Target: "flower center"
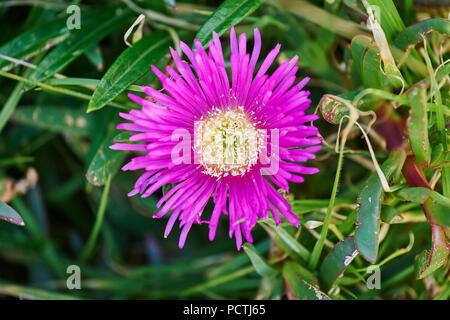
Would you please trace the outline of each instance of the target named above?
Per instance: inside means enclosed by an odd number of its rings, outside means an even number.
[[[235,109],[226,111],[218,110],[209,113],[208,117],[203,118],[195,123],[195,136],[194,149],[198,154],[200,163],[204,168],[203,172],[219,179],[230,174],[233,176],[243,175],[249,171],[257,163],[259,151],[262,140],[262,130],[256,129],[254,125],[243,110],[243,106]]]

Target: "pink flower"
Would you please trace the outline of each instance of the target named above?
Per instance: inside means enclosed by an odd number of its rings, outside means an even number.
[[[310,106],[309,91],[301,91],[309,79],[305,78],[295,85],[298,56],[282,64],[269,76],[267,72],[280,50],[279,44],[268,54],[254,75],[261,47],[261,37],[258,29],[254,29],[254,45],[251,55],[246,51],[246,34],[241,34],[238,41],[233,27],[230,34],[231,55],[231,84],[226,69],[220,40],[215,32],[207,54],[198,40],[194,40],[196,49],[192,50],[184,43],[180,41],[180,47],[190,62],[183,61],[177,53],[171,49],[177,71],[170,67],[166,66],[167,76],[152,65],[152,69],[159,78],[166,93],[145,86],[141,89],[153,99],[146,99],[130,94],[130,99],[141,105],[142,109],[120,114],[122,118],[133,122],[119,124],[118,129],[133,131],[130,141],[139,141],[143,144],[115,143],[111,149],[142,151],[143,155],[133,158],[122,170],[145,170],[128,196],[140,193],[146,198],[166,184],[176,185],[157,202],[161,210],[154,216],[159,218],[171,212],[165,233],[166,238],[176,221],[180,221],[181,235],[179,241],[179,248],[184,246],[188,232],[194,223],[209,223],[209,240],[214,240],[220,216],[224,214],[229,216],[229,235],[235,237],[238,250],[242,244],[242,234],[247,242],[252,242],[251,231],[259,218],[268,219],[270,213],[278,226],[281,221],[280,214],[295,227],[299,225],[298,217],[291,212],[291,207],[275,188],[289,190],[288,181],[301,183],[305,180],[300,174],[314,174],[320,170],[298,164],[315,158],[314,153],[321,149],[317,128],[307,124],[317,119],[318,115],[306,115],[305,110]],[[209,220],[201,215],[211,197],[215,207]],[[183,150],[178,153],[185,161],[174,160],[173,150]],[[173,137],[175,132],[187,135],[181,139]]]

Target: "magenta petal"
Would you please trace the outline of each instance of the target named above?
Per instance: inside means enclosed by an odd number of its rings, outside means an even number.
[[[118,115],[126,121],[117,125],[117,129],[131,131],[130,143],[117,142],[109,147],[114,150],[138,152],[121,170],[144,170],[128,196],[139,194],[147,198],[167,183],[174,185],[156,204],[160,211],[153,216],[159,218],[170,214],[164,234],[166,238],[178,220],[181,229],[179,248],[184,247],[189,232],[194,224],[208,223],[209,227],[208,237],[211,242],[215,238],[221,216],[228,215],[229,223],[229,236],[235,238],[237,250],[241,248],[244,241],[253,242],[252,229],[260,218],[267,220],[271,214],[277,226],[281,223],[283,217],[294,226],[299,226],[299,219],[291,210],[291,206],[277,190],[282,189],[289,192],[289,183],[302,183],[305,179],[303,175],[316,174],[318,169],[298,164],[315,158],[314,153],[320,150],[322,140],[316,127],[309,123],[318,119],[317,115],[306,112],[311,103],[309,91],[302,90],[310,78],[305,78],[297,83],[298,56],[277,66],[272,67],[281,47],[278,43],[261,62],[259,70],[255,71],[261,51],[262,43],[260,31],[255,27],[252,53],[248,51],[246,34],[237,35],[233,26],[230,31],[230,57],[231,73],[227,70],[221,42],[217,33],[212,34],[213,41],[208,44],[208,53],[198,39],[194,40],[195,49],[180,41],[180,47],[188,61],[184,61],[176,51],[169,48],[176,68],[168,66],[160,70],[152,65],[151,69],[161,82],[162,90],[143,86],[142,91],[150,97],[145,98],[129,93],[129,98],[141,107]],[[279,132],[279,154],[274,154],[275,136],[267,140],[271,150],[269,154],[278,165],[275,169],[258,160],[236,174],[224,163],[213,167],[193,161],[202,156],[203,148],[195,149],[193,136],[196,123],[222,115],[227,111],[244,113],[253,128],[266,129],[269,136],[273,128]],[[172,159],[172,151],[178,147],[191,152],[186,161],[177,162]],[[192,138],[185,140],[173,139],[173,133],[178,130],[188,135]],[[214,204],[211,215],[205,217],[204,209],[208,203]],[[271,75],[267,73],[271,67],[275,70]],[[215,170],[220,170],[219,175],[214,175]],[[261,173],[274,174],[266,177]],[[219,122],[214,130],[219,130]]]

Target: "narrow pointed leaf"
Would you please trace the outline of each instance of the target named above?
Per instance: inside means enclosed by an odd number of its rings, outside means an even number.
[[[199,40],[204,45],[205,45],[212,40],[212,32],[215,31],[220,36],[227,30],[241,21],[257,9],[265,0],[226,0],[217,8],[199,30],[195,38]]]
[[[45,23],[38,25],[38,26],[23,33],[0,47],[0,54],[17,59],[21,59],[26,57],[30,54],[40,49],[48,40],[68,34],[70,30],[67,29],[66,22],[66,18],[64,17]],[[0,58],[0,67],[2,68],[12,62]]]
[[[324,260],[320,268],[320,276],[321,282],[326,289],[328,289],[332,287],[334,283],[358,254],[358,250],[356,249],[356,245],[353,237],[349,237],[337,243]]]
[[[122,53],[108,70],[103,77],[98,85],[88,106],[88,112],[94,111],[100,109],[115,98],[129,86],[148,72],[152,64],[155,64],[162,59],[164,55],[168,52],[171,39],[167,33],[163,31],[156,31],[144,37]]]
[[[51,77],[75,59],[81,55],[118,27],[131,16],[127,13],[121,15],[115,16],[112,10],[103,10],[103,12],[97,14],[97,16],[92,18],[92,21],[83,22],[85,23],[81,29],[72,31],[68,38],[61,43],[42,60],[30,77],[31,80],[41,82]]]
[[[291,235],[290,235],[288,231],[284,229],[281,225],[279,226],[275,226],[271,224],[269,224],[270,227],[285,244],[292,250],[301,257],[306,260],[309,260],[310,256],[310,252]]]
[[[5,203],[1,201],[0,202],[0,219],[17,225],[24,226],[24,222],[20,215],[11,207]]]
[[[247,254],[255,269],[257,273],[264,277],[273,277],[277,274],[279,273],[279,272],[267,263],[264,258],[260,256],[260,255],[256,249],[252,244],[248,243],[247,242],[244,246],[244,250]]]
[[[290,203],[292,207],[292,212],[295,214],[299,215],[319,210],[327,207],[330,200],[326,199],[303,199],[301,200],[294,200],[290,202]],[[349,203],[349,201],[340,199],[336,199],[335,203],[338,204]]]

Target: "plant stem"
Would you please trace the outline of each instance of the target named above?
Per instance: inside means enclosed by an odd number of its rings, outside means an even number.
[[[344,143],[341,143],[336,172],[334,183],[331,195],[326,214],[324,219],[323,224],[321,231],[319,240],[317,241],[312,253],[311,258],[309,262],[309,268],[313,271],[316,267],[318,262],[326,239],[328,230],[332,215],[332,211],[334,206],[336,196],[339,182],[341,169],[343,161],[344,151],[343,153]]]
[[[242,277],[255,271],[253,265],[242,269],[236,271],[236,272],[219,277],[213,279],[204,283],[192,287],[185,290],[180,293],[181,296],[187,296],[204,291],[211,288],[222,284]]]
[[[0,70],[0,76],[23,82],[31,85],[40,87],[44,90],[52,92],[70,96],[89,101],[93,97],[90,95],[71,90],[62,88],[55,87],[45,83],[34,81],[18,75]],[[128,107],[110,101],[109,105],[115,107],[122,109],[128,110]]]
[[[430,58],[428,54],[426,42],[424,37],[424,46],[423,55],[426,62],[427,68],[430,75],[431,88],[433,92],[432,94],[435,98],[436,109],[435,110],[436,116],[436,120],[437,128],[440,134],[441,141],[445,154],[447,156],[448,150],[447,143],[446,128],[446,124],[441,95],[439,87],[435,77]],[[443,165],[442,168],[442,175],[443,195],[450,198],[450,168]],[[444,159],[448,158],[445,156]]]
[[[108,178],[104,187],[100,203],[97,213],[95,224],[88,241],[81,255],[80,260],[83,263],[87,261],[92,254],[99,232],[103,223],[104,218],[106,210],[108,199],[111,180],[112,177],[111,174]]]

